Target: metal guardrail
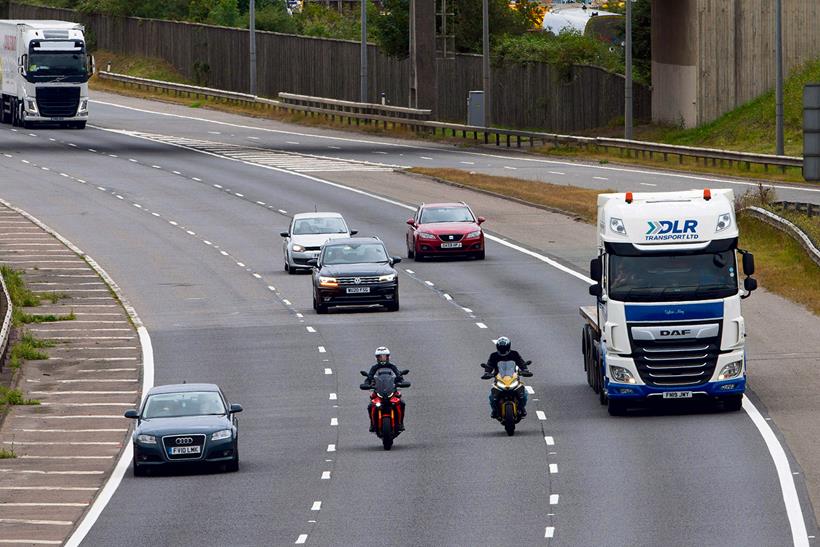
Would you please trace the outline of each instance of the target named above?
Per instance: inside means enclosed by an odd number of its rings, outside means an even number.
[[[820,250],[806,233],[797,226],[788,220],[781,217],[766,209],[754,206],[750,206],[744,210],[775,228],[785,232],[797,241],[804,249],[807,253],[810,259],[820,266]]]
[[[301,112],[313,116],[323,116],[332,120],[347,121],[348,125],[361,123],[405,128],[418,133],[426,133],[463,138],[498,146],[515,147],[543,145],[566,146],[578,146],[588,149],[618,149],[629,156],[654,158],[659,154],[665,162],[676,156],[682,165],[684,158],[694,158],[699,164],[702,159],[704,165],[724,166],[727,161],[730,167],[744,165],[748,171],[752,165],[763,166],[766,171],[772,166],[784,171],[788,168],[803,168],[803,158],[799,157],[749,153],[707,148],[680,146],[649,142],[599,137],[587,137],[549,133],[480,127],[416,119],[409,116],[411,111],[422,113],[426,111],[386,105],[379,105],[283,93],[279,94],[283,101],[261,98],[246,94],[135,77],[100,70],[98,75],[101,79],[119,82],[134,87],[197,98],[217,98],[270,109]]]
[[[786,211],[794,211],[805,214],[810,217],[820,216],[820,205],[813,203],[794,202],[786,201],[773,202],[773,205],[780,207]]]
[[[0,275],[0,285],[2,285],[2,294],[0,294],[0,298],[3,298],[5,302],[5,309],[6,311],[3,319],[2,328],[0,328],[0,371],[5,358],[6,351],[8,348],[8,342],[11,330],[11,326],[13,307],[10,295],[4,279],[2,275]]]

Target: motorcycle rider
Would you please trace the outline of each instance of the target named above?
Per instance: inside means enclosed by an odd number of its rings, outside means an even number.
[[[481,378],[488,379],[493,378],[498,372],[498,363],[501,361],[514,361],[520,370],[524,373],[528,373],[528,362],[525,362],[518,352],[511,349],[511,342],[508,337],[502,336],[496,342],[496,352],[493,352],[488,359],[485,367],[486,373]],[[496,420],[499,416],[499,411],[492,387],[489,394],[489,401],[491,409],[491,417]],[[520,399],[519,412],[522,418],[526,416],[526,406],[528,398],[526,390],[522,390],[522,395]]]
[[[392,371],[395,375],[395,381],[396,385],[404,382],[401,372],[390,360],[390,351],[387,347],[381,346],[375,350],[374,355],[376,359],[376,363],[371,366],[366,379],[362,386],[372,387],[374,383],[374,377],[379,370],[386,369]],[[405,402],[400,399],[401,413],[401,420],[398,427],[398,431],[404,431],[404,425],[403,425],[405,410]],[[373,405],[372,401],[368,406],[368,418],[370,422],[370,433],[375,431],[371,416]],[[401,393],[397,391],[396,396],[401,397]]]

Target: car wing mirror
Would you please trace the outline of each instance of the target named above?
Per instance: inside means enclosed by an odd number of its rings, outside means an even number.
[[[485,217],[479,216],[477,219],[477,224],[481,225],[482,224],[486,221]]]
[[[391,257],[391,262],[394,264],[400,263],[402,260],[402,258],[398,256],[395,256]]]
[[[133,409],[125,410],[124,417],[131,419],[138,419],[139,417],[139,413],[137,410]]]
[[[415,220],[412,218],[410,218],[405,222],[409,225],[415,227]]]
[[[289,232],[285,231],[281,232],[280,231],[280,236],[284,238],[288,237],[289,236]]]
[[[318,259],[314,258],[307,260],[307,264],[310,266],[317,266],[318,264]]]
[[[234,403],[230,405],[230,411],[229,411],[231,414],[243,412],[243,407],[239,404]]]
[[[351,236],[358,234],[360,232],[357,230],[350,230],[350,232],[349,232]]]

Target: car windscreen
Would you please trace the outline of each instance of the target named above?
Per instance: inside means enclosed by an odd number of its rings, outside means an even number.
[[[373,263],[388,262],[389,260],[384,247],[381,243],[357,243],[353,244],[325,245],[322,263],[328,265],[363,263]]]
[[[665,301],[702,300],[727,297],[738,293],[736,262],[734,250],[713,253],[678,255],[627,256],[609,255],[609,297],[619,301]]]
[[[421,214],[420,221],[421,224],[431,223],[452,222],[475,222],[473,215],[467,207],[424,207]]]
[[[217,392],[209,391],[205,392],[189,392],[165,393],[150,395],[145,405],[142,417],[144,419],[191,416],[225,414],[226,410],[223,400]]]
[[[337,217],[320,217],[318,218],[295,219],[292,232],[293,235],[330,234],[347,233],[347,228],[343,220]]]

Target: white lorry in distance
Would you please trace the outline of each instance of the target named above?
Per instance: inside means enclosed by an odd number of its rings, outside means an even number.
[[[580,308],[585,322],[582,332],[582,349],[587,380],[612,415],[623,415],[629,406],[640,405],[655,399],[707,399],[721,401],[727,410],[740,410],[746,383],[745,327],[740,301],[756,289],[753,254],[738,248],[738,234],[732,190],[707,190],[699,191],[600,194],[598,198],[598,256],[591,261],[590,276],[595,283],[589,288],[598,305]],[[740,281],[738,254],[746,278]]]
[[[0,123],[10,123],[15,126],[30,127],[36,123],[46,123],[81,129],[85,127],[88,119],[88,81],[94,71],[93,58],[87,52],[83,26],[76,23],[57,21],[46,21],[0,20]]]

